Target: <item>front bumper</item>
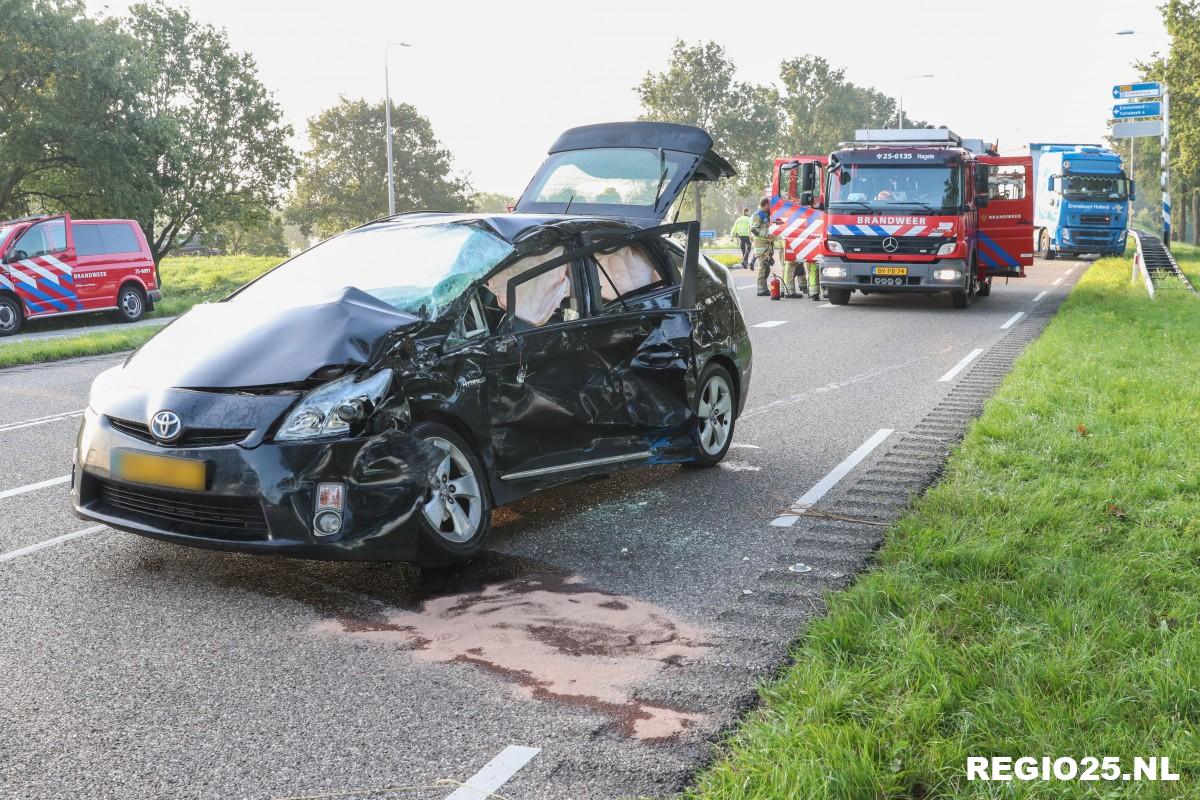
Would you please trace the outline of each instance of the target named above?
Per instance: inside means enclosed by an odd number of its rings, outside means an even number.
[[[960,259],[940,259],[936,262],[922,262],[914,263],[896,262],[852,261],[839,258],[833,259],[827,257],[820,262],[821,275],[820,280],[823,289],[834,288],[874,292],[935,293],[962,289],[965,281],[965,262]],[[907,270],[906,276],[880,276],[873,274],[876,267],[901,267]],[[933,272],[943,270],[955,270],[960,274],[956,279],[943,280],[934,278]],[[828,275],[827,269],[845,270],[845,275]]]
[[[1123,229],[1102,229],[1075,227],[1064,228],[1061,234],[1061,241],[1054,247],[1060,253],[1083,254],[1118,254],[1123,252],[1126,244],[1127,232]]]
[[[427,495],[427,478],[440,455],[436,449],[398,430],[354,439],[280,443],[264,442],[252,447],[237,444],[197,447],[163,447],[131,436],[88,408],[79,434],[72,472],[71,500],[76,515],[128,532],[185,545],[215,549],[333,560],[417,560],[421,504]],[[111,472],[112,456],[117,450],[201,460],[207,465],[207,489],[200,492],[166,489],[117,479]],[[316,536],[312,527],[318,482],[346,483],[346,501],[341,531],[331,536]]]

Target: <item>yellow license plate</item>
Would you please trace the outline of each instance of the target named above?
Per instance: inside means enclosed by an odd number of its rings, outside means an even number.
[[[113,453],[111,461],[111,474],[117,479],[170,488],[198,491],[203,491],[206,487],[207,464],[203,461],[161,456],[131,451],[118,450]]]
[[[903,276],[907,275],[907,267],[875,267],[873,271],[874,275]]]

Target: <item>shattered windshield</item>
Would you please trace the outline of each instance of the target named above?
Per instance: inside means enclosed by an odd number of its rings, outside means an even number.
[[[386,223],[348,231],[304,252],[242,289],[229,301],[275,307],[291,307],[330,302],[347,287],[354,287],[404,312],[427,319],[435,317],[471,285],[513,252],[512,246],[496,235],[479,227],[462,224],[409,225]]]
[[[1097,201],[1123,200],[1127,198],[1127,182],[1124,176],[1118,175],[1094,175],[1066,174],[1063,180],[1063,193],[1067,198]]]
[[[863,164],[843,164],[840,169],[830,172],[828,192],[829,206],[845,206],[858,210],[867,209],[884,212],[902,207],[917,207],[929,211],[955,212],[961,203],[960,168],[956,165],[911,166]]]

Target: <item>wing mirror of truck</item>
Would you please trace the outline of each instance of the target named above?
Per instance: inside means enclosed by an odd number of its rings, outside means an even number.
[[[803,191],[800,195],[800,201],[801,205],[810,207],[814,206],[814,195],[813,191]]]
[[[817,176],[817,164],[813,162],[804,162],[800,168],[800,189],[801,193],[808,193],[810,196],[816,190]]]
[[[1049,176],[1047,183],[1047,190],[1051,192],[1055,191],[1055,176]]]
[[[987,207],[990,201],[989,197],[986,194],[976,195],[975,201],[975,205],[977,209],[982,209]]]

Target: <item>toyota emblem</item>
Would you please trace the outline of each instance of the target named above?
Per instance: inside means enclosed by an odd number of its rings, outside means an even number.
[[[169,410],[164,410],[155,414],[151,421],[151,432],[155,439],[163,443],[175,441],[182,432],[182,421],[178,414]]]
[[[882,247],[885,252],[892,253],[896,252],[899,247],[899,243],[896,237],[890,236],[883,240]]]

